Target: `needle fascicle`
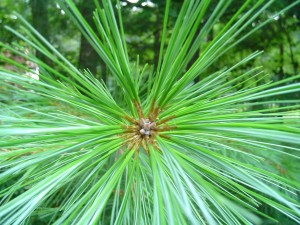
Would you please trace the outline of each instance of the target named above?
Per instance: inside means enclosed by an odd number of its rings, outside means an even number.
[[[154,99],[151,103],[149,111],[146,117],[144,114],[142,108],[139,102],[135,100],[134,104],[136,108],[138,119],[131,117],[127,115],[123,116],[125,120],[131,123],[131,125],[127,124],[123,125],[123,135],[120,136],[125,139],[124,145],[128,148],[136,151],[134,158],[137,159],[140,149],[143,148],[148,156],[149,154],[149,145],[152,145],[155,150],[160,150],[157,142],[155,137],[158,136],[169,139],[170,137],[160,132],[169,131],[176,128],[175,126],[170,126],[166,123],[175,118],[175,115],[168,116],[160,120],[159,121],[158,116],[161,111],[160,107],[156,106],[156,102]]]

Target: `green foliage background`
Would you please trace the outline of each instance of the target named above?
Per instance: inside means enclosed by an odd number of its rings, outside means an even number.
[[[232,49],[230,53],[223,57],[218,63],[211,66],[207,74],[230,65],[234,62],[243,58],[250,53],[257,50],[264,50],[264,54],[260,57],[241,68],[245,71],[250,68],[262,65],[269,75],[268,80],[282,79],[299,73],[300,59],[300,37],[299,6],[294,8],[282,14],[275,20],[256,32],[254,35],[240,43],[237,47]],[[148,1],[139,1],[136,3],[131,3],[124,0],[123,13],[123,19],[128,47],[129,56],[133,62],[138,54],[142,64],[155,62],[154,58],[156,45],[155,34],[161,32],[162,28],[162,19],[165,5],[164,1],[152,1],[155,5],[150,7],[141,3]],[[49,1],[47,5],[48,9],[49,29],[49,35],[48,39],[72,62],[76,65],[78,64],[80,41],[80,32],[75,27],[70,18],[63,14],[59,14],[60,10],[54,1]],[[17,0],[13,2],[9,0],[3,0],[0,4],[0,41],[9,43],[18,40],[10,33],[5,31],[4,25],[9,25],[13,27],[17,27],[16,19],[12,12],[14,11],[21,12],[28,21],[32,21],[30,1],[21,0]],[[272,6],[262,13],[252,26],[254,27],[277,12],[282,8],[293,2],[293,0],[283,0],[279,1],[275,1]],[[206,42],[203,42],[203,47],[208,44],[215,35],[224,25],[226,20],[232,16],[241,5],[237,0],[226,13],[226,17],[216,23]],[[183,1],[178,0],[173,2],[170,14],[169,31],[171,34],[173,25]],[[82,2],[77,0],[79,6],[83,4],[92,11],[94,8],[92,0]],[[98,72],[101,72],[99,59],[94,59],[93,65],[98,66]],[[210,11],[212,11],[216,2],[212,2]],[[139,9],[133,9],[134,6]]]

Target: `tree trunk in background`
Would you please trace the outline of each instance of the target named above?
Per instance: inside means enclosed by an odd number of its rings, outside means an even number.
[[[101,66],[101,77],[105,82],[106,80],[106,67],[105,63],[101,60],[97,53],[92,47],[83,35],[81,37],[80,49],[78,67],[81,69],[89,69],[97,78],[101,78],[96,74],[97,72],[97,65]],[[94,5],[93,0],[85,0],[84,2],[83,0],[80,6],[80,10],[82,14],[85,19],[91,26],[96,31],[93,19],[93,15]]]
[[[278,75],[278,79],[281,80],[285,78],[285,74],[283,66],[284,66],[284,46],[282,42],[280,42],[279,45],[279,62]],[[281,21],[280,19],[278,22],[279,27],[282,32],[283,28]]]
[[[156,16],[156,29],[154,31],[154,47],[153,45],[154,52],[154,56],[153,63],[155,66],[156,68],[158,65],[159,56],[160,48],[160,41],[161,29],[162,29],[161,25],[162,21],[161,18],[161,14],[158,8],[155,12]]]
[[[32,13],[32,21],[34,28],[48,40],[49,38],[49,31],[48,12],[48,0],[30,0],[31,9]],[[36,56],[40,59],[45,62],[49,61],[49,59],[39,52],[36,52]]]
[[[284,65],[284,47],[282,43],[280,43],[279,46],[279,58],[280,56],[279,61],[279,69],[278,73],[279,79],[280,80],[284,79],[284,75],[285,75],[283,67]]]
[[[298,62],[295,60],[293,50],[293,46],[292,41],[288,33],[286,33],[287,37],[287,40],[289,44],[290,57],[294,72],[294,75],[298,74]]]
[[[292,40],[290,36],[290,34],[284,27],[283,32],[285,33],[287,40],[287,41],[289,45],[289,50],[291,63],[293,67],[293,72],[294,72],[293,76],[294,75],[298,74],[298,64],[294,57],[293,46]],[[282,25],[281,27],[283,27]]]

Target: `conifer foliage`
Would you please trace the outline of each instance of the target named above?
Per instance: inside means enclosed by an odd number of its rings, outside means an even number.
[[[0,142],[0,225],[17,224],[58,224],[162,224],[207,224],[211,225],[258,224],[265,220],[277,222],[272,215],[261,211],[262,206],[272,208],[295,223],[300,223],[299,187],[298,178],[290,175],[288,170],[283,173],[280,162],[284,160],[297,166],[300,157],[299,100],[288,99],[289,94],[300,91],[299,75],[275,82],[253,85],[247,81],[252,77],[263,80],[266,75],[262,68],[254,68],[242,74],[235,74],[235,70],[256,57],[260,57],[261,52],[255,52],[235,64],[204,77],[205,71],[232,48],[273,19],[272,17],[249,30],[253,21],[273,3],[269,0],[245,1],[240,8],[204,49],[197,60],[190,67],[190,62],[203,41],[224,13],[235,1],[185,0],[174,27],[169,28],[168,17],[172,4],[170,0],[166,3],[158,66],[139,65],[138,56],[136,62],[130,62],[127,51],[125,34],[122,24],[122,8],[119,2],[107,0],[95,1],[94,21],[97,29],[93,30],[84,19],[72,0],[59,1],[61,7],[77,26],[107,66],[115,86],[109,86],[96,78],[88,70],[82,71],[77,69],[45,39],[20,15],[16,14],[21,25],[17,31],[6,26],[7,31],[19,37],[22,44],[7,45],[1,44],[3,48],[37,65],[39,69],[39,81],[27,75],[33,72],[27,67],[4,56],[0,58],[13,65],[15,70],[0,69],[0,81],[6,97],[1,96]],[[33,49],[48,58],[50,66],[25,49]],[[291,6],[281,10],[279,14],[300,3],[296,0]],[[214,4],[212,13],[207,11]]]

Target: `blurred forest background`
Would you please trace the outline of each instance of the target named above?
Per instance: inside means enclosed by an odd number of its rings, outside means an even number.
[[[281,0],[275,2],[272,7],[263,13],[249,29],[252,29],[268,18],[273,18],[273,22],[255,32],[252,36],[243,41],[218,61],[218,63],[210,67],[205,74],[200,74],[200,79],[218,70],[232,65],[252,52],[258,50],[264,50],[264,54],[240,68],[238,70],[245,70],[263,65],[265,72],[269,75],[261,79],[257,76],[242,85],[256,85],[260,82],[267,82],[271,80],[279,80],[299,73],[300,65],[300,9],[296,7],[279,16],[274,15],[282,8],[293,2],[293,0]],[[99,58],[78,30],[60,7],[55,1],[47,0],[0,0],[0,41],[6,43],[20,42],[20,40],[4,29],[4,24],[17,29],[18,23],[16,17],[12,13],[15,11],[20,13],[35,26],[38,31],[42,34],[70,60],[75,65],[82,69],[88,68],[96,77],[100,78],[109,83],[109,74],[104,63]],[[155,0],[122,0],[121,5],[123,9],[123,18],[129,54],[133,62],[136,60],[137,55],[139,55],[140,64],[157,64],[165,1]],[[241,5],[243,1],[235,1],[230,10],[226,12],[222,19],[213,27],[213,31],[203,41],[202,46],[208,45],[215,35],[233,15]],[[94,7],[93,0],[77,0],[76,2],[83,15],[89,23],[93,23],[93,13]],[[173,0],[170,15],[169,30],[170,34],[183,0]],[[0,48],[1,54],[9,54],[9,53]],[[201,47],[198,52],[194,57],[196,59],[201,52]],[[38,57],[44,60],[42,55],[36,53]],[[211,6],[211,11],[215,5],[213,0]],[[18,60],[18,57],[11,56],[14,60]],[[237,73],[245,71],[234,71]]]

